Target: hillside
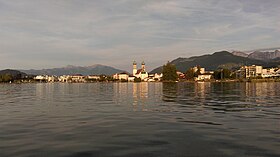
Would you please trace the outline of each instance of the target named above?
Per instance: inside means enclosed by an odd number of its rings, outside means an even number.
[[[0,75],[5,75],[6,74],[10,75],[14,78],[17,79],[23,78],[23,77],[27,76],[27,74],[19,71],[18,70],[6,69],[5,70],[1,70],[0,73]]]
[[[280,63],[276,61],[267,62],[250,58],[233,55],[232,53],[226,51],[222,51],[220,52],[216,52],[210,55],[205,55],[187,58],[178,58],[172,61],[171,63],[176,65],[178,71],[184,72],[188,69],[197,65],[199,65],[206,68],[206,70],[215,70],[219,68],[237,69],[238,68],[243,65],[261,65],[265,67],[276,66]],[[149,72],[152,73],[157,73],[161,72],[162,68],[163,67],[159,67]]]
[[[65,75],[77,74],[88,75],[102,75],[100,74],[108,75],[112,75],[116,73],[123,72],[123,70],[121,70],[108,66],[97,64],[96,65],[81,67],[83,66],[77,66],[69,65],[65,67],[59,68],[48,69],[36,70],[33,69],[29,70],[19,70],[28,74],[39,75],[58,75],[56,76]]]

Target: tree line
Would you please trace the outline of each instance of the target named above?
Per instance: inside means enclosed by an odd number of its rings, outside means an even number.
[[[193,80],[201,74],[201,67],[199,66],[197,66],[197,69],[191,68],[188,69],[184,74],[184,78],[180,78],[177,73],[177,70],[175,65],[169,62],[166,63],[168,64],[163,65],[163,69],[162,70],[163,76],[162,80],[165,81],[177,81],[180,79],[189,80]],[[210,74],[214,77],[212,78],[218,80],[227,79],[235,79],[236,77],[236,76],[231,70],[223,68],[219,69],[218,69],[212,74]]]

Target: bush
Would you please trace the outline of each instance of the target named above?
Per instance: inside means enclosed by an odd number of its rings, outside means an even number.
[[[141,78],[136,78],[135,76],[134,81],[135,82],[141,82]]]

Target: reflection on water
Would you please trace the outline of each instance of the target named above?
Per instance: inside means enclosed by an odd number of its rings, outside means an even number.
[[[177,102],[181,104],[199,105],[210,106],[217,102],[219,107],[225,107],[220,109],[228,110],[236,108],[239,108],[241,104],[247,104],[246,109],[245,106],[241,106],[241,109],[247,110],[247,109],[251,108],[253,109],[259,106],[264,106],[268,105],[273,106],[279,106],[275,101],[279,99],[280,91],[278,90],[279,86],[279,83],[268,82],[256,83],[218,83],[202,82],[197,83],[163,83],[163,101]],[[211,109],[216,109],[215,107]]]
[[[148,83],[146,82],[144,83],[134,83],[133,86],[133,110],[136,111],[138,110],[139,105],[141,106],[141,110],[144,111],[146,111],[146,107],[147,103],[146,102],[148,98]]]
[[[0,84],[0,157],[17,156],[60,156],[64,157],[83,156],[173,156],[280,156],[280,138],[280,105],[280,83],[269,82],[259,83],[212,83],[208,82],[196,83],[154,83],[143,82],[139,83],[91,83],[63,84],[59,83],[17,84]]]

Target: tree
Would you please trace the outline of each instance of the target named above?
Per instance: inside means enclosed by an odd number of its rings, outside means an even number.
[[[167,64],[163,65],[163,72],[162,70],[163,75],[162,80],[165,81],[177,81],[178,77],[176,67],[175,65],[170,63],[169,61]]]
[[[107,80],[110,81],[115,81],[115,79],[111,76],[107,76]]]
[[[139,78],[135,77],[134,80],[134,82],[141,82],[141,78]]]
[[[232,78],[231,71],[228,69],[221,69],[214,72],[214,78],[217,79],[227,79]]]
[[[232,77],[231,75],[231,71],[228,69],[224,69],[222,70],[223,78],[221,79],[228,79]]]
[[[12,75],[8,74],[2,74],[4,75],[0,75],[0,82],[9,82],[13,80],[13,79]]]
[[[213,73],[214,79],[218,80],[221,79],[221,72],[219,71],[214,71],[214,75]]]
[[[102,75],[104,74],[100,75],[100,77],[99,81],[102,82],[106,81],[106,75]]]
[[[187,80],[191,80],[195,77],[195,73],[193,68],[189,68],[186,72],[186,78]]]

